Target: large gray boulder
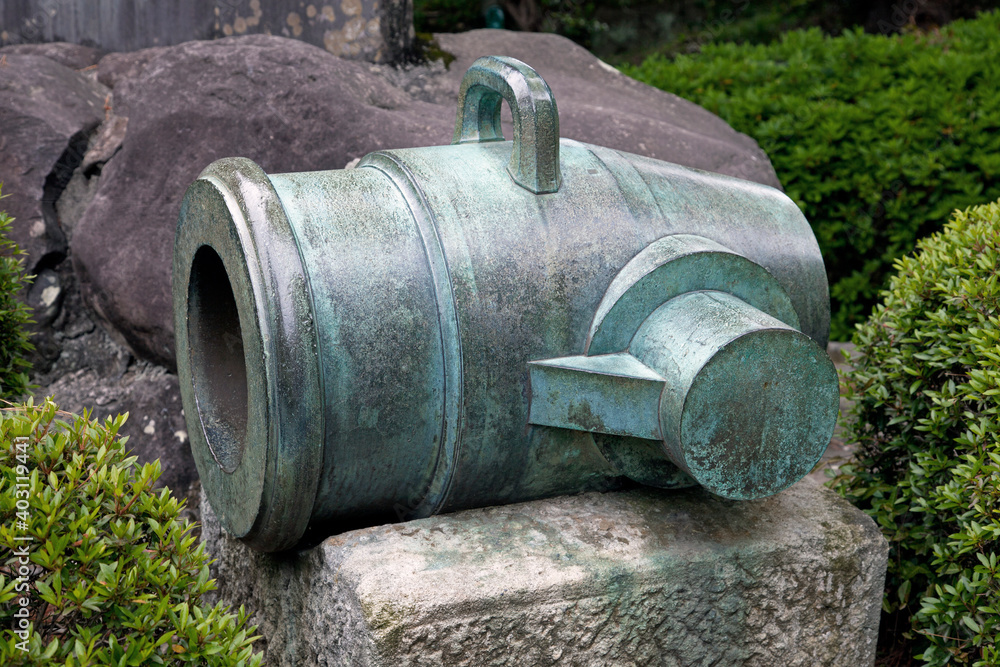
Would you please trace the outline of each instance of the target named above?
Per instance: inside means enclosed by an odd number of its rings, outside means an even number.
[[[10,235],[28,254],[27,269],[34,270],[46,255],[54,254],[54,263],[66,253],[66,239],[56,219],[55,200],[83,159],[90,133],[103,121],[106,90],[89,78],[43,55],[28,55],[12,50],[0,52],[0,178],[5,196],[0,207],[17,219]]]
[[[373,150],[449,143],[452,133],[458,87],[464,71],[477,56],[492,53],[512,55],[536,67],[551,85],[559,105],[563,136],[777,185],[770,163],[754,142],[698,106],[626,78],[571,42],[558,36],[485,30],[459,35],[438,35],[439,44],[457,59],[447,68],[440,64],[402,70],[347,62],[301,42],[275,37],[256,36],[209,42],[196,42],[124,56],[108,56],[99,64],[100,79],[114,86],[114,114],[128,119],[121,151],[105,168],[98,193],[74,233],[75,264],[87,302],[138,356],[170,367],[175,363],[170,288],[172,240],[180,201],[186,188],[209,162],[226,156],[246,156],[270,172],[334,169]]]
[[[723,501],[697,489],[670,492],[649,489],[604,494],[594,493],[465,512],[345,533],[331,538],[312,551],[280,558],[254,552],[224,534],[208,504],[203,502],[203,538],[216,560],[213,573],[219,584],[218,598],[231,605],[246,605],[266,640],[265,665],[435,666],[600,665],[863,667],[873,664],[888,547],[873,520],[829,491],[806,480],[777,496],[757,501]]]

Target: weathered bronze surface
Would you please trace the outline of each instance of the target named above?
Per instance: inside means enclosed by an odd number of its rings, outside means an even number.
[[[726,498],[753,498],[775,493],[800,479],[818,461],[832,433],[838,405],[836,373],[824,352],[830,310],[823,262],[810,228],[794,203],[773,188],[558,138],[558,111],[548,86],[526,65],[510,58],[479,59],[463,81],[453,146],[373,152],[353,170],[269,175],[242,157],[216,161],[190,187],[182,204],[174,255],[174,298],[179,372],[190,439],[206,493],[228,532],[267,552],[305,546],[344,529],[467,508],[617,486],[625,477],[664,488],[698,483]],[[499,121],[500,100],[506,100],[514,115],[515,140],[503,142]]]

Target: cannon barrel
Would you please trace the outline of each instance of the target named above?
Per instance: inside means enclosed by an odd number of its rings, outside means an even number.
[[[476,62],[463,79],[453,145],[372,152],[355,169],[269,175],[247,158],[229,158],[212,163],[189,188],[182,203],[175,244],[173,289],[179,377],[191,445],[207,496],[226,530],[258,550],[275,551],[307,546],[344,529],[468,508],[615,487],[625,478],[665,488],[700,484],[722,497],[747,500],[779,492],[810,472],[829,442],[839,406],[836,374],[824,351],[829,325],[829,296],[823,262],[809,225],[793,202],[774,188],[559,138],[557,105],[547,85],[531,68],[511,58],[485,57]],[[515,120],[513,141],[503,141],[499,109],[506,100]]]

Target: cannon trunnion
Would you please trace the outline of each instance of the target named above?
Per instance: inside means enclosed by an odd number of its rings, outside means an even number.
[[[462,84],[453,145],[370,153],[352,170],[269,175],[247,158],[215,161],[190,187],[182,204],[174,254],[174,299],[179,375],[190,439],[204,488],[225,529],[257,550],[278,551],[308,545],[345,529],[461,509],[613,487],[623,478],[666,488],[699,484],[726,498],[749,499],[777,493],[810,472],[832,434],[838,403],[837,375],[824,351],[829,324],[828,290],[822,259],[808,224],[792,201],[773,188],[559,138],[557,105],[544,81],[526,65],[510,58],[486,57],[473,64]],[[514,141],[503,141],[499,110],[506,99],[514,119]]]

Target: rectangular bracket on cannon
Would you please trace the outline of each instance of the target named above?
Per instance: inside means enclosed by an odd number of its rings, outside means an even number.
[[[591,432],[660,440],[659,401],[666,380],[627,352],[596,356],[573,356],[528,362],[531,391],[529,423]]]

